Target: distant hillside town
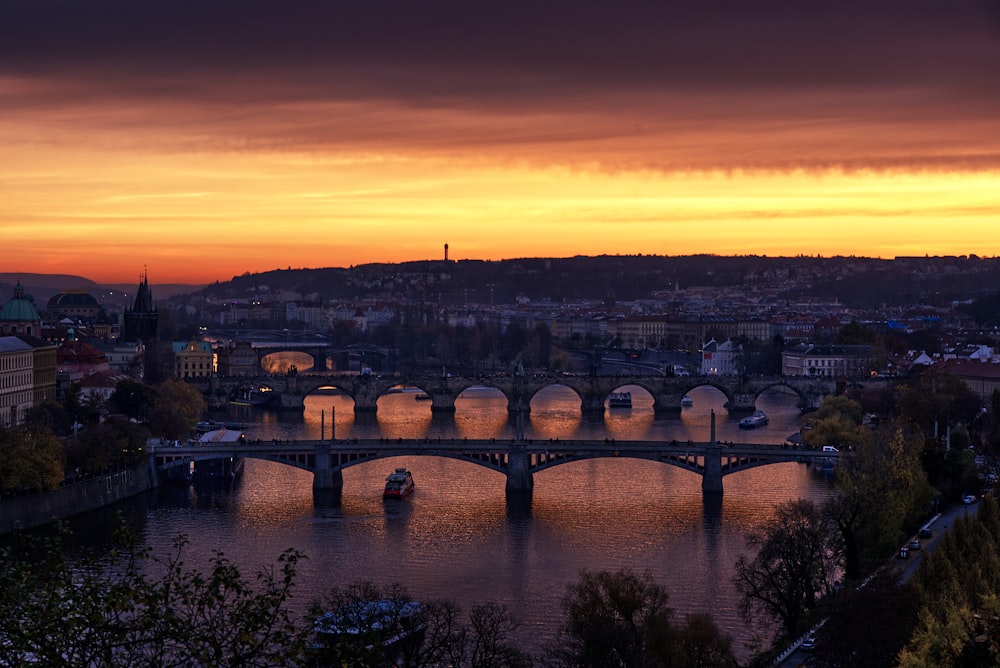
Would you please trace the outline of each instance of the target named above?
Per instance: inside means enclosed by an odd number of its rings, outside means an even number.
[[[607,373],[626,365],[665,375],[766,375],[847,377],[892,377],[932,368],[957,376],[985,400],[1000,384],[1000,259],[970,256],[879,259],[846,257],[826,258],[606,256],[495,261],[436,260],[327,269],[289,269],[241,276],[156,301],[149,275],[143,274],[128,300],[67,285],[38,304],[28,283],[0,284],[0,375],[0,426],[16,425],[33,403],[61,397],[73,387],[84,393],[108,397],[122,378],[154,383],[168,378],[201,381],[215,377],[253,377],[276,372],[266,366],[266,354],[283,348],[299,352],[322,346],[324,353],[298,366],[303,372],[319,360],[320,371],[402,373],[432,370],[465,373],[532,372]]]

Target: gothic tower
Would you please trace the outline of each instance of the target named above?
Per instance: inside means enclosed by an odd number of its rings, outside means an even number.
[[[131,342],[145,342],[157,339],[158,313],[154,306],[151,292],[148,282],[148,275],[144,273],[139,284],[137,294],[132,308],[126,310],[123,316],[124,330],[121,339]]]

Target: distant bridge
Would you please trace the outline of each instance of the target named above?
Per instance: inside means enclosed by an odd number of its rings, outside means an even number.
[[[294,340],[285,340],[250,341],[251,347],[257,355],[258,363],[262,363],[265,358],[272,354],[291,352],[303,353],[311,357],[313,361],[313,370],[322,371],[327,369],[327,361],[345,355],[356,363],[361,364],[366,360],[378,359],[384,361],[390,357],[390,349],[370,344],[354,344],[344,347],[336,347],[324,340]]]
[[[840,454],[773,444],[719,444],[714,439],[715,417],[712,413],[712,437],[709,442],[582,440],[538,440],[518,438],[508,440],[439,438],[401,439],[306,440],[261,442],[252,440],[233,443],[193,443],[176,446],[156,445],[150,447],[152,460],[159,471],[168,472],[172,467],[188,466],[193,462],[233,458],[253,458],[276,462],[313,472],[313,491],[341,493],[343,484],[343,469],[388,457],[409,456],[446,457],[479,465],[506,475],[507,495],[532,492],[534,473],[566,463],[604,457],[624,457],[649,460],[678,467],[701,475],[703,494],[723,494],[723,476],[759,466],[787,462],[822,463],[835,461]]]
[[[455,401],[464,390],[474,387],[492,387],[505,395],[510,413],[529,413],[531,398],[540,390],[555,385],[567,386],[579,395],[582,413],[601,414],[605,408],[605,401],[611,393],[625,385],[642,386],[653,398],[653,408],[656,413],[680,412],[682,397],[695,388],[705,386],[714,387],[725,395],[729,412],[749,412],[754,410],[757,396],[774,387],[788,388],[798,396],[797,406],[804,411],[818,408],[826,397],[837,392],[836,379],[824,377],[752,377],[716,376],[671,377],[633,374],[609,375],[560,375],[556,374],[459,376],[443,375],[348,375],[290,372],[282,376],[213,379],[213,383],[223,387],[259,383],[280,392],[282,409],[304,411],[304,398],[320,388],[335,387],[353,399],[355,413],[376,413],[378,399],[390,393],[391,389],[402,385],[418,388],[429,396],[432,413],[451,413],[455,412]],[[864,381],[866,385],[876,382],[884,384],[888,381]]]

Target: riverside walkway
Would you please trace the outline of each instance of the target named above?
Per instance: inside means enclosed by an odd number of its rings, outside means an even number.
[[[625,457],[650,460],[678,467],[702,476],[703,494],[723,494],[723,476],[756,467],[787,462],[798,462],[817,465],[832,464],[840,454],[785,445],[742,443],[716,443],[713,417],[711,438],[708,442],[587,440],[535,439],[468,439],[448,438],[261,441],[244,439],[229,443],[201,443],[150,445],[150,455],[157,469],[163,472],[195,462],[229,458],[254,458],[277,462],[312,472],[314,490],[340,493],[343,483],[343,470],[352,466],[388,457],[409,456],[445,457],[473,463],[506,475],[507,494],[532,492],[534,473],[566,463],[602,457]]]

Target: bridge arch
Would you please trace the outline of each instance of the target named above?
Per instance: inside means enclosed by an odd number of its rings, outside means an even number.
[[[323,370],[319,367],[327,361],[324,354],[313,349],[303,349],[290,346],[286,349],[275,348],[263,349],[258,349],[258,362],[261,368],[265,373],[280,374],[285,374],[293,367],[299,371],[308,372],[314,370]],[[278,356],[284,358],[279,361]]]
[[[770,390],[777,388],[781,388],[791,390],[798,398],[797,406],[802,410],[809,408],[810,401],[806,394],[801,388],[791,384],[782,379],[778,379],[759,385],[755,390],[754,399],[759,399],[761,395]]]

